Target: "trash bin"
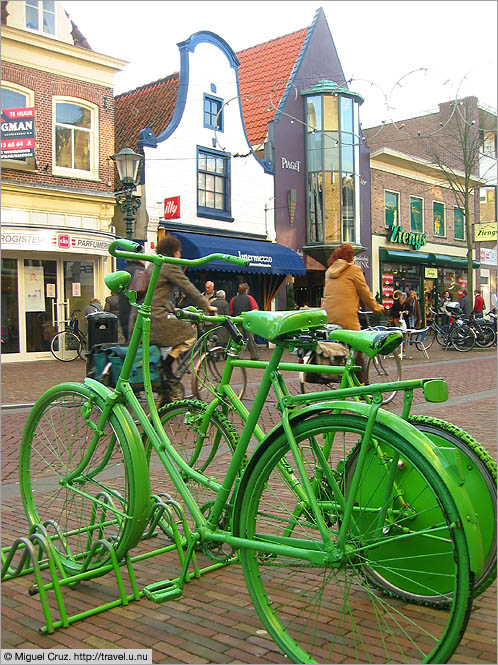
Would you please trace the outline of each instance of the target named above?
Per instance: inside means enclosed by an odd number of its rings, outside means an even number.
[[[104,344],[117,344],[118,340],[118,317],[114,314],[105,311],[92,313],[87,316],[88,338],[88,352],[90,353],[94,350],[96,346]]]

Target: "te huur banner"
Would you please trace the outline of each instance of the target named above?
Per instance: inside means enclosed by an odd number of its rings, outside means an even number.
[[[495,222],[490,223],[474,224],[474,239],[476,242],[497,241],[497,225]]]
[[[1,114],[1,128],[2,132],[1,145],[1,159],[23,159],[34,157],[35,143],[35,127],[34,108],[17,108],[13,109],[2,109]]]

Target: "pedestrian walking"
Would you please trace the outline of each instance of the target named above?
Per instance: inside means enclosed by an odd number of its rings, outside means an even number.
[[[446,309],[446,305],[452,300],[449,291],[445,291],[442,296],[439,302],[439,312],[442,318],[441,323],[442,327],[445,328],[449,326],[450,317]]]
[[[421,313],[421,308],[417,296],[416,291],[412,290],[409,292],[409,296],[406,302],[406,307],[408,311],[408,328],[413,329],[420,328],[422,320]]]
[[[203,295],[207,298],[209,303],[212,304],[212,301],[216,299],[216,295],[214,289],[214,283],[211,281],[207,281],[205,284],[205,290],[202,295]]]
[[[211,301],[211,305],[217,308],[217,315],[230,315],[230,309],[229,304],[226,299],[226,295],[225,291],[220,289],[221,290],[216,291],[216,298]],[[229,336],[228,330],[224,327],[217,324],[217,328],[214,332],[217,338],[217,344],[224,347],[227,344]]]
[[[483,318],[483,313],[485,306],[484,300],[479,290],[475,290],[474,293],[475,298],[474,302],[473,313],[475,318]]]
[[[247,283],[241,283],[238,288],[238,295],[233,298],[230,302],[230,315],[238,316],[244,312],[260,309],[259,308],[256,301],[253,297],[249,295],[249,287]],[[259,360],[258,350],[252,332],[248,331],[243,331],[247,336],[247,344],[251,359],[252,360]]]
[[[462,310],[464,316],[468,316],[469,314],[469,306],[467,292],[466,290],[463,290],[463,294],[460,300],[460,307]]]

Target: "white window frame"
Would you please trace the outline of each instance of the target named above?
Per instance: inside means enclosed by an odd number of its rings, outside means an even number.
[[[99,109],[97,105],[82,99],[65,96],[52,97],[52,175],[88,180],[99,181],[98,172],[99,174]],[[56,163],[56,108],[58,103],[68,103],[83,107],[89,110],[91,114],[90,147],[90,171],[59,166]]]
[[[57,2],[54,2],[54,33],[43,31],[43,14],[44,10],[43,5],[43,0],[39,0],[38,5],[38,22],[39,28],[37,29],[31,28],[27,26],[26,17],[26,12],[27,4],[28,3],[24,2],[24,27],[27,31],[48,36],[56,39],[57,31]]]

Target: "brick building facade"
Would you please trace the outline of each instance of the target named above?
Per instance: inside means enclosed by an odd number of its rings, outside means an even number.
[[[441,104],[438,112],[366,130],[365,134],[370,148],[371,189],[372,263],[372,285],[385,305],[389,306],[397,290],[415,290],[420,300],[425,320],[430,318],[430,307],[435,306],[446,289],[455,300],[462,296],[468,282],[465,213],[462,196],[456,196],[448,181],[448,169],[460,188],[467,176],[470,190],[470,227],[474,235],[475,224],[480,221],[480,147],[483,133],[479,131],[483,118],[476,99],[471,97],[461,101]],[[489,307],[490,289],[496,290],[496,278],[490,279],[490,271],[480,266],[480,247],[473,245],[474,285],[488,284],[484,294]],[[476,147],[466,165],[462,160],[461,132],[464,126]]]
[[[114,170],[108,156],[114,153],[113,75],[127,64],[121,60],[93,52],[60,3],[46,3],[2,2],[2,223],[2,352],[4,361],[35,360],[50,356],[50,338],[75,312],[81,326],[85,327],[84,310],[91,298],[96,297],[103,301],[105,294],[103,278],[113,267],[106,249],[115,236],[112,224],[114,209]],[[23,141],[9,139],[15,123],[5,121],[15,114],[21,115],[32,114],[34,125],[33,140],[15,153]]]

